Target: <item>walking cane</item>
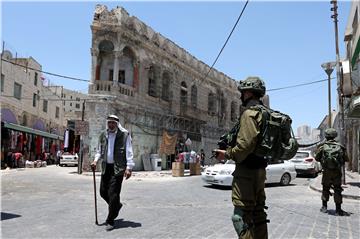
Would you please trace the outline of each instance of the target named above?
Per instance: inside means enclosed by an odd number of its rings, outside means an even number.
[[[95,224],[98,225],[97,210],[97,205],[96,190],[96,186],[95,171],[95,167],[92,166],[91,169],[92,167],[93,177],[94,190],[94,194],[95,210]]]

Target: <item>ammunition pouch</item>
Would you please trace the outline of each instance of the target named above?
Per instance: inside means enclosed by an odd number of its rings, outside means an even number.
[[[257,169],[266,168],[268,163],[266,158],[261,156],[257,156],[254,154],[250,154],[241,164],[245,165],[247,168],[252,169]]]

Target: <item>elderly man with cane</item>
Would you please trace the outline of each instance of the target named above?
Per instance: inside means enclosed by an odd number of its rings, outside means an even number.
[[[107,129],[100,134],[97,152],[94,160],[91,164],[91,166],[95,171],[98,160],[101,160],[102,166],[100,189],[100,195],[108,203],[108,215],[105,223],[107,232],[114,229],[114,220],[118,215],[122,205],[120,202],[120,195],[122,183],[124,177],[127,179],[131,177],[132,173],[132,169],[135,165],[133,161],[133,153],[130,133],[120,125],[119,118],[115,115],[109,115],[107,118]]]

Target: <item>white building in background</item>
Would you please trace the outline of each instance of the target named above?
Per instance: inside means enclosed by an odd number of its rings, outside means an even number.
[[[297,136],[302,139],[311,139],[311,127],[307,125],[302,125],[297,128]]]
[[[312,129],[311,134],[311,140],[314,141],[319,141],[320,139],[320,129]]]
[[[62,102],[62,106],[64,114],[65,124],[67,120],[81,120],[84,104],[83,104],[86,99],[88,99],[88,95],[80,92],[67,89],[62,86],[60,86],[50,85],[49,87],[52,92],[58,96],[61,97]]]

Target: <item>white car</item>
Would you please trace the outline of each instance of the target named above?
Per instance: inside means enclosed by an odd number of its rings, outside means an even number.
[[[224,164],[216,164],[213,166],[207,167],[202,174],[202,180],[206,183],[215,185],[230,186],[232,185],[233,176],[232,175],[235,169],[235,161],[229,160]],[[266,179],[265,183],[278,183],[281,185],[288,185],[292,180],[296,178],[296,173],[295,168],[293,163],[286,161],[278,163],[270,164],[266,167]]]
[[[78,164],[78,158],[79,158],[77,154],[73,155],[67,152],[64,153],[60,156],[60,160],[59,165],[62,166],[66,166],[64,165],[69,166],[69,165],[72,166],[77,166]]]
[[[295,168],[298,174],[305,174],[315,176],[320,172],[322,168],[320,163],[316,161],[312,153],[312,151],[308,150],[299,150],[294,157],[290,160],[295,166]]]

